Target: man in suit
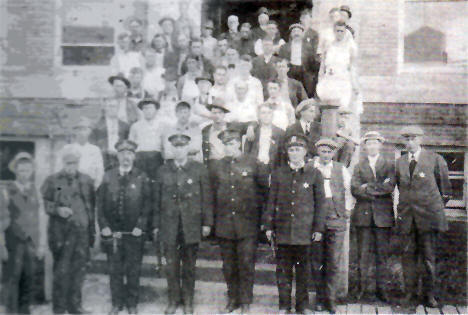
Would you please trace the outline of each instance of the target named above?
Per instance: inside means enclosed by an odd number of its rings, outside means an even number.
[[[366,156],[361,159],[354,169],[351,184],[351,191],[356,201],[351,220],[351,224],[356,230],[358,254],[358,272],[359,276],[358,299],[363,296],[368,288],[369,277],[370,257],[371,247],[375,251],[376,281],[376,297],[385,302],[389,301],[385,287],[391,272],[388,267],[388,251],[391,233],[391,229],[394,225],[393,201],[392,194],[394,187],[395,172],[394,161],[386,158],[380,153],[381,147],[385,140],[378,131],[369,131],[364,136],[362,142],[365,146]]]
[[[131,86],[130,80],[121,75],[117,75],[109,77],[108,82],[112,85],[114,92],[114,96],[110,98],[107,98],[103,101],[108,102],[116,103],[116,107],[118,108],[117,113],[119,119],[131,125],[133,123],[139,119],[140,115],[136,105],[128,96],[128,92]]]
[[[213,222],[213,198],[208,173],[204,165],[198,162],[188,160],[188,153],[190,137],[184,134],[174,134],[168,138],[173,147],[174,159],[168,161],[160,168],[155,190],[154,234],[159,233],[161,242],[163,243],[165,256],[167,263],[167,276],[169,303],[164,314],[174,314],[180,302],[184,304],[184,314],[192,314],[195,282],[195,266],[199,244],[202,236],[207,237],[210,233]]]
[[[290,33],[290,38],[289,42],[281,47],[279,52],[279,56],[285,58],[290,61],[291,67],[289,76],[301,82],[305,88],[309,97],[312,97],[316,95],[315,91],[315,87],[317,83],[317,77],[320,64],[319,60],[316,54],[316,49],[308,42],[304,40],[304,27],[300,24],[293,24],[289,27]]]
[[[304,33],[303,40],[312,46],[312,49],[315,53],[317,50],[319,38],[318,32],[312,28],[311,23],[312,25],[312,10],[307,8],[300,12],[300,21],[304,28]]]
[[[255,160],[251,157],[241,153],[241,132],[237,129],[231,127],[221,132],[218,136],[224,145],[225,157],[215,162],[212,168],[212,185],[214,189],[215,205],[215,234],[219,241],[223,263],[223,272],[227,287],[228,303],[221,313],[230,313],[241,306],[241,314],[248,314],[253,298],[253,288],[255,269],[255,258],[261,213],[258,206],[258,196],[256,192],[257,183],[257,169]]]
[[[190,52],[195,58],[198,64],[198,68],[199,68],[201,73],[206,73],[210,75],[211,76],[212,75],[214,71],[214,67],[211,62],[211,61],[204,57],[202,53],[202,40],[200,39],[192,39],[190,43]],[[181,68],[181,74],[183,75],[188,72],[186,61],[185,59],[182,63]]]
[[[68,313],[75,314],[90,313],[82,308],[81,303],[82,298],[81,293],[82,286],[86,273],[86,268],[89,257],[89,248],[93,246],[95,233],[95,192],[93,180],[87,175],[78,171],[80,152],[74,146],[67,146],[61,153],[63,167],[59,172],[48,176],[41,188],[45,211],[49,215],[48,234],[48,243],[54,260],[53,281],[53,313],[58,314]]]
[[[228,31],[223,33],[219,36],[219,39],[225,39],[227,40],[229,45],[237,50],[238,48],[239,43],[241,35],[238,29],[239,25],[239,20],[238,16],[234,15],[230,15],[227,20]]]
[[[401,132],[408,153],[399,158],[396,163],[396,181],[399,191],[399,202],[397,210],[398,214],[396,224],[404,245],[402,262],[405,281],[406,303],[413,303],[416,297],[419,275],[423,277],[423,292],[426,306],[437,307],[437,302],[435,298],[436,280],[435,252],[438,233],[448,231],[448,225],[444,211],[445,204],[450,199],[451,191],[451,186],[448,175],[448,169],[445,161],[440,155],[426,150],[421,147],[424,132],[419,126],[407,126]],[[424,272],[419,273],[417,266],[419,259],[424,263]]]
[[[142,234],[146,231],[148,218],[152,204],[152,193],[149,180],[145,173],[134,167],[135,153],[137,145],[129,140],[121,140],[115,145],[118,156],[119,166],[106,172],[102,183],[97,192],[97,207],[99,224],[103,238],[103,246],[107,256],[109,267],[112,308],[109,314],[117,314],[126,306],[130,314],[136,314],[139,294],[139,281],[143,252],[144,238]]]
[[[338,112],[337,121],[337,131],[334,140],[338,144],[338,148],[334,156],[334,160],[343,164],[348,168],[352,163],[354,166],[354,161],[356,154],[356,147],[360,142],[353,137],[353,132],[351,124],[351,120],[353,113],[349,110],[344,108],[340,108]]]
[[[290,69],[290,65],[288,60],[284,58],[278,57],[274,62],[275,69],[278,75],[278,80],[280,83],[281,88],[281,93],[284,98],[290,100],[292,106],[295,108],[297,107],[299,103],[308,98],[307,94],[301,82],[287,76]]]
[[[309,248],[313,241],[320,241],[325,228],[325,210],[324,206],[325,198],[323,187],[323,178],[320,172],[314,168],[305,168],[305,158],[307,153],[308,139],[303,135],[290,135],[286,142],[286,148],[288,155],[288,164],[274,170],[271,179],[271,188],[267,207],[262,220],[267,237],[275,245],[277,267],[276,271],[279,296],[279,309],[281,314],[291,313],[291,297],[293,274],[295,268],[296,288],[296,299],[295,314],[308,313],[309,305],[308,289],[309,277]]]
[[[263,50],[263,54],[256,57],[252,60],[252,75],[260,80],[263,86],[263,91],[264,95],[267,95],[267,92],[266,88],[267,82],[277,77],[277,73],[274,65],[278,57],[274,56],[273,41],[271,38],[265,37],[262,40]]]
[[[307,161],[317,155],[315,144],[320,138],[321,134],[321,128],[320,123],[316,122],[315,120],[318,110],[317,108],[318,104],[313,98],[302,101],[297,107],[295,111],[298,118],[295,123],[287,128],[285,133],[285,137],[288,137],[293,134],[300,134],[306,136],[308,140],[308,148]],[[285,163],[287,161],[285,152],[282,152],[282,163]]]
[[[118,103],[114,102],[104,102],[104,107],[103,114],[101,118],[92,130],[89,138],[89,142],[99,147],[103,155],[104,169],[107,170],[118,165],[117,154],[115,150],[115,144],[120,140],[127,139],[129,132],[129,125],[118,118]]]
[[[254,136],[253,140],[246,140],[244,147],[244,152],[256,159],[259,171],[258,192],[262,197],[260,206],[263,208],[265,205],[268,197],[269,187],[269,177],[272,171],[280,165],[280,149],[283,139],[284,131],[272,124],[273,116],[273,109],[267,104],[262,104],[257,108],[259,124],[254,127]]]

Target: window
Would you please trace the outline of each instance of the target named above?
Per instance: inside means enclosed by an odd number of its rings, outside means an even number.
[[[467,5],[466,1],[448,0],[441,1],[431,0],[402,0],[400,11],[400,50],[400,68],[404,71],[421,71],[459,73],[464,72],[468,63],[468,39],[465,33],[464,24],[467,11]]]
[[[15,180],[15,173],[11,172],[8,166],[10,162],[15,156],[18,152],[28,152],[34,156],[35,147],[34,142],[24,141],[0,141],[0,178],[3,180]]]
[[[466,197],[464,195],[465,187],[464,172],[465,156],[464,152],[454,152],[449,151],[445,152],[437,152],[446,160],[449,171],[449,177],[451,182],[452,188],[452,200],[448,203],[447,207],[452,208],[460,208],[464,206],[464,201]]]

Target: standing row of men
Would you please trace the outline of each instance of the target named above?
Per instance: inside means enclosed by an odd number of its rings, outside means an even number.
[[[395,184],[400,192],[396,225],[405,241],[403,263],[408,303],[415,299],[418,275],[414,269],[420,256],[425,264],[424,293],[428,306],[435,306],[435,241],[437,232],[448,230],[443,208],[450,195],[450,187],[446,163],[440,156],[421,148],[422,129],[415,127],[405,128],[402,133],[408,152],[395,163],[379,154],[383,138],[377,132],[369,132],[362,138],[368,153],[359,163],[351,177],[344,165],[332,160],[340,147],[334,139],[320,139],[313,144],[315,153],[311,151],[310,124],[305,124],[303,133],[291,132],[278,136],[271,124],[273,113],[269,106],[259,106],[260,121],[252,138],[247,135],[249,127],[241,124],[226,124],[222,117],[228,110],[220,104],[208,107],[218,118],[203,133],[205,165],[188,157],[193,136],[179,129],[166,137],[172,148],[172,157],[158,169],[153,179],[135,165],[137,142],[121,139],[115,145],[116,165],[106,170],[96,192],[96,181],[78,169],[82,159],[88,158],[73,145],[66,146],[61,153],[62,170],[48,177],[41,188],[45,211],[49,215],[48,244],[54,259],[53,309],[55,313],[86,313],[81,304],[81,289],[89,256],[89,247],[94,243],[96,214],[109,264],[113,315],[126,306],[131,314],[137,312],[139,281],[145,235],[154,233],[163,245],[170,301],[165,313],[173,314],[181,304],[185,313],[193,313],[194,271],[198,245],[203,237],[213,234],[219,242],[228,292],[228,302],[223,312],[231,312],[240,307],[243,312],[248,312],[253,299],[256,247],[261,226],[273,245],[276,253],[280,311],[291,312],[293,268],[296,274],[296,312],[307,312],[309,307],[307,291],[308,264],[312,262],[319,309],[336,310],[337,268],[342,249],[345,226],[349,216],[357,228],[360,278],[360,292],[364,294],[368,285],[368,250],[371,245],[377,246],[377,296],[388,301],[385,285],[387,250],[390,228],[394,225],[392,195]],[[8,311],[13,312],[29,312],[30,296],[30,283],[20,283],[21,279],[30,279],[32,258],[44,250],[43,240],[37,235],[40,195],[36,193],[32,179],[34,164],[32,156],[20,152],[10,164],[17,177],[4,193],[9,224],[5,232],[8,251]],[[357,202],[353,211],[349,192],[356,196]],[[309,101],[298,106],[311,108]],[[277,155],[282,151],[284,162]]]

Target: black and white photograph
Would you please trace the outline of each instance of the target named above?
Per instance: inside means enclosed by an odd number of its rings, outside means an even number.
[[[468,314],[468,218],[467,211],[468,185],[468,0],[0,0],[0,314],[112,314]]]

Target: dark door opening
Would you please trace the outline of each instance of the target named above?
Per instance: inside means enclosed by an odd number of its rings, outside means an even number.
[[[251,23],[252,27],[258,26],[257,15],[258,8],[265,7],[270,11],[270,19],[274,20],[278,23],[281,36],[285,41],[288,41],[288,26],[294,23],[298,23],[301,10],[312,7],[312,1],[310,0],[248,0],[229,0],[225,1],[219,0],[204,0],[202,7],[202,18],[203,22],[210,19],[213,20],[215,27],[215,37],[221,33],[227,31],[227,17],[230,15],[238,15],[240,24],[247,22]]]

